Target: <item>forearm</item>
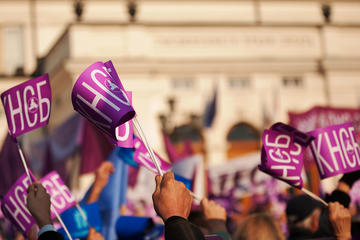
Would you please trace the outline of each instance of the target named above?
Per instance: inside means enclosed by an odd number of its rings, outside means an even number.
[[[99,198],[102,191],[102,188],[98,187],[94,185],[94,187],[92,189],[86,202],[89,204],[90,203],[92,203],[98,201]]]

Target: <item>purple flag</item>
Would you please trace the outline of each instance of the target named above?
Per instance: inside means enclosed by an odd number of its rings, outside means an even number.
[[[1,98],[5,111],[9,129],[9,133],[13,138],[32,130],[48,124],[51,108],[51,91],[48,74],[29,80],[6,91],[1,94]]]
[[[127,148],[132,148],[134,147],[133,134],[133,125],[131,121],[130,120],[116,128],[116,132],[117,146]],[[131,105],[132,103],[132,92],[126,92],[127,97],[130,103]]]
[[[16,226],[18,230],[27,235],[31,228],[36,222],[28,210],[26,205],[27,189],[30,184],[29,180],[26,173],[19,178],[4,197],[1,204],[1,208],[3,213],[5,217],[9,220]]]
[[[309,132],[315,139],[311,144],[311,149],[315,158],[321,179],[358,170],[360,169],[360,149],[355,136],[355,131],[352,123],[344,123],[314,130],[314,131]]]
[[[157,174],[158,174],[158,172],[155,165],[152,160],[144,144],[139,137],[135,137],[134,142],[135,151],[134,154],[133,159],[138,163],[151,171],[152,171]],[[169,170],[171,166],[168,162],[164,161],[158,154],[154,153],[159,163],[161,170],[165,172]]]
[[[120,78],[119,78],[114,66],[113,65],[112,61],[111,60],[104,63],[104,64],[107,69],[108,72],[111,76],[115,84],[119,87],[124,91],[125,91],[125,89],[122,84]]]
[[[52,171],[45,176],[40,180],[41,183],[46,189],[51,198],[52,205],[59,214],[71,207],[75,205],[76,203],[75,199],[72,196],[69,189],[68,188],[61,179],[59,175],[56,171]],[[52,211],[51,213],[51,217],[54,218],[56,217],[54,213]]]
[[[303,183],[301,176],[301,173],[303,165],[303,157],[306,146],[311,142],[312,138],[311,136],[301,132],[287,125],[281,123],[277,123],[272,126],[270,130],[265,130],[262,137],[263,143],[261,162],[259,166],[260,170],[293,186],[302,189]]]
[[[114,139],[116,139],[116,127],[130,120],[136,115],[134,110],[128,101],[126,95],[109,74],[103,62],[96,62],[88,67],[79,77],[73,88],[72,95],[72,102],[75,110],[77,111],[95,125]]]

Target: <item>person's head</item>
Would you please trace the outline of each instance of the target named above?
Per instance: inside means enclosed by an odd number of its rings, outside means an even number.
[[[234,240],[284,240],[285,238],[282,232],[279,224],[270,216],[262,213],[254,214],[248,216],[240,225],[237,229],[234,236]]]
[[[296,229],[302,228],[310,231],[315,232],[318,228],[319,224],[319,220],[321,213],[321,203],[313,199],[307,195],[298,195],[289,200],[287,204],[286,211],[288,227],[290,233]]]

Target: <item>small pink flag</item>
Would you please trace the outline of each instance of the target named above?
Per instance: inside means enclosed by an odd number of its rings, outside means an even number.
[[[150,170],[157,174],[158,174],[158,172],[155,165],[152,160],[144,144],[139,137],[135,137],[134,142],[135,151],[134,153],[133,160]],[[162,171],[167,172],[171,167],[171,165],[160,157],[157,153],[155,153],[155,157],[156,157],[159,163],[160,167]]]

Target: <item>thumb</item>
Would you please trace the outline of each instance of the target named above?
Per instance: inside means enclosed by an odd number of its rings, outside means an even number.
[[[162,176],[158,175],[155,177],[156,187],[155,192],[160,191],[160,184],[162,180]]]
[[[206,197],[202,199],[200,203],[201,205],[202,210],[204,210],[206,207],[208,203],[208,199]]]
[[[91,239],[94,235],[96,232],[95,228],[91,228],[89,229],[88,238],[86,239],[90,240],[91,240]]]

